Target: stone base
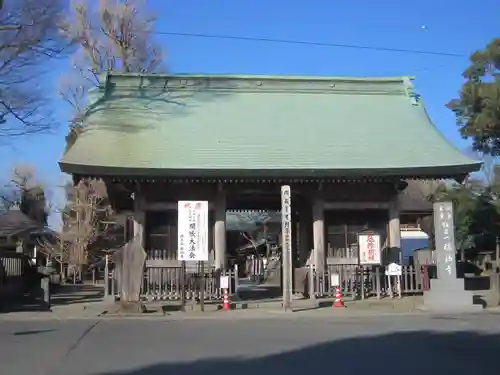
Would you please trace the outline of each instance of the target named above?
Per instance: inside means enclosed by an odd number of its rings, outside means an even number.
[[[145,305],[140,302],[120,302],[119,305],[119,311],[125,313],[141,314],[146,312],[146,308]]]
[[[295,268],[294,271],[294,276],[293,280],[294,282],[293,289],[293,293],[299,294],[305,294],[308,292],[307,287],[308,282],[307,278],[309,270],[309,268],[307,267],[302,267],[300,268]]]
[[[423,309],[427,311],[446,312],[470,312],[479,311],[483,309],[482,305],[473,304],[473,293],[464,289],[464,279],[457,279],[444,281],[439,279],[433,279],[431,280],[430,290],[424,292],[424,302]]]

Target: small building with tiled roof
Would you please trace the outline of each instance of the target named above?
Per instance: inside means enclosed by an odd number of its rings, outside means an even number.
[[[50,240],[54,238],[54,232],[43,223],[39,223],[21,211],[18,207],[15,206],[4,213],[0,213],[0,250],[7,251],[13,251],[34,257],[36,253],[35,247],[39,238],[42,237]]]

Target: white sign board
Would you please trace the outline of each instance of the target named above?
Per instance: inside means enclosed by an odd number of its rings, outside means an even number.
[[[340,286],[340,275],[336,273],[332,273],[330,277],[331,286]]]
[[[281,188],[281,197],[282,243],[282,258],[283,298],[283,305],[285,310],[291,308],[292,290],[293,286],[292,283],[292,224],[291,191],[290,186],[284,184]]]
[[[220,276],[220,288],[223,289],[229,289],[229,277],[227,276]]]
[[[208,261],[208,201],[178,201],[178,250],[177,259],[181,261]]]
[[[291,254],[292,243],[291,222],[291,192],[289,186],[282,186],[281,194],[282,196],[282,237],[283,253]]]
[[[387,266],[385,273],[388,276],[401,276],[402,274],[402,266],[396,263],[392,263]]]
[[[359,261],[361,265],[381,265],[381,240],[380,235],[370,231],[366,231],[358,234],[359,254]]]

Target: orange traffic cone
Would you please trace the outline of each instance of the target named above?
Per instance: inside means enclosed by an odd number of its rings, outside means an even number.
[[[228,289],[226,288],[224,289],[223,306],[223,310],[231,310],[229,297],[228,294]]]
[[[345,307],[345,306],[342,300],[341,291],[339,286],[337,286],[335,292],[335,301],[332,306],[333,307]]]

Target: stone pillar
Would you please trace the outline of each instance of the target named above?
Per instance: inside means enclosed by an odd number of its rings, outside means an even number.
[[[399,263],[402,261],[401,246],[400,218],[400,211],[399,204],[398,195],[395,195],[389,203],[389,212],[388,235],[388,245],[387,260],[390,262],[395,262]]]
[[[214,263],[215,269],[225,269],[227,265],[226,248],[226,197],[224,192],[218,191],[216,196],[214,208],[215,212],[214,235]]]
[[[318,272],[324,272],[325,270],[326,257],[325,250],[325,236],[324,213],[324,204],[323,200],[314,197],[312,208],[313,230],[314,258],[313,256],[314,263]]]
[[[482,304],[474,304],[473,292],[465,289],[465,279],[461,278],[457,278],[456,267],[456,251],[454,233],[453,206],[452,202],[438,202],[433,204],[434,212],[435,246],[435,256],[438,278],[430,280],[430,290],[424,292],[424,308],[431,310],[443,312],[464,312],[482,310]]]

